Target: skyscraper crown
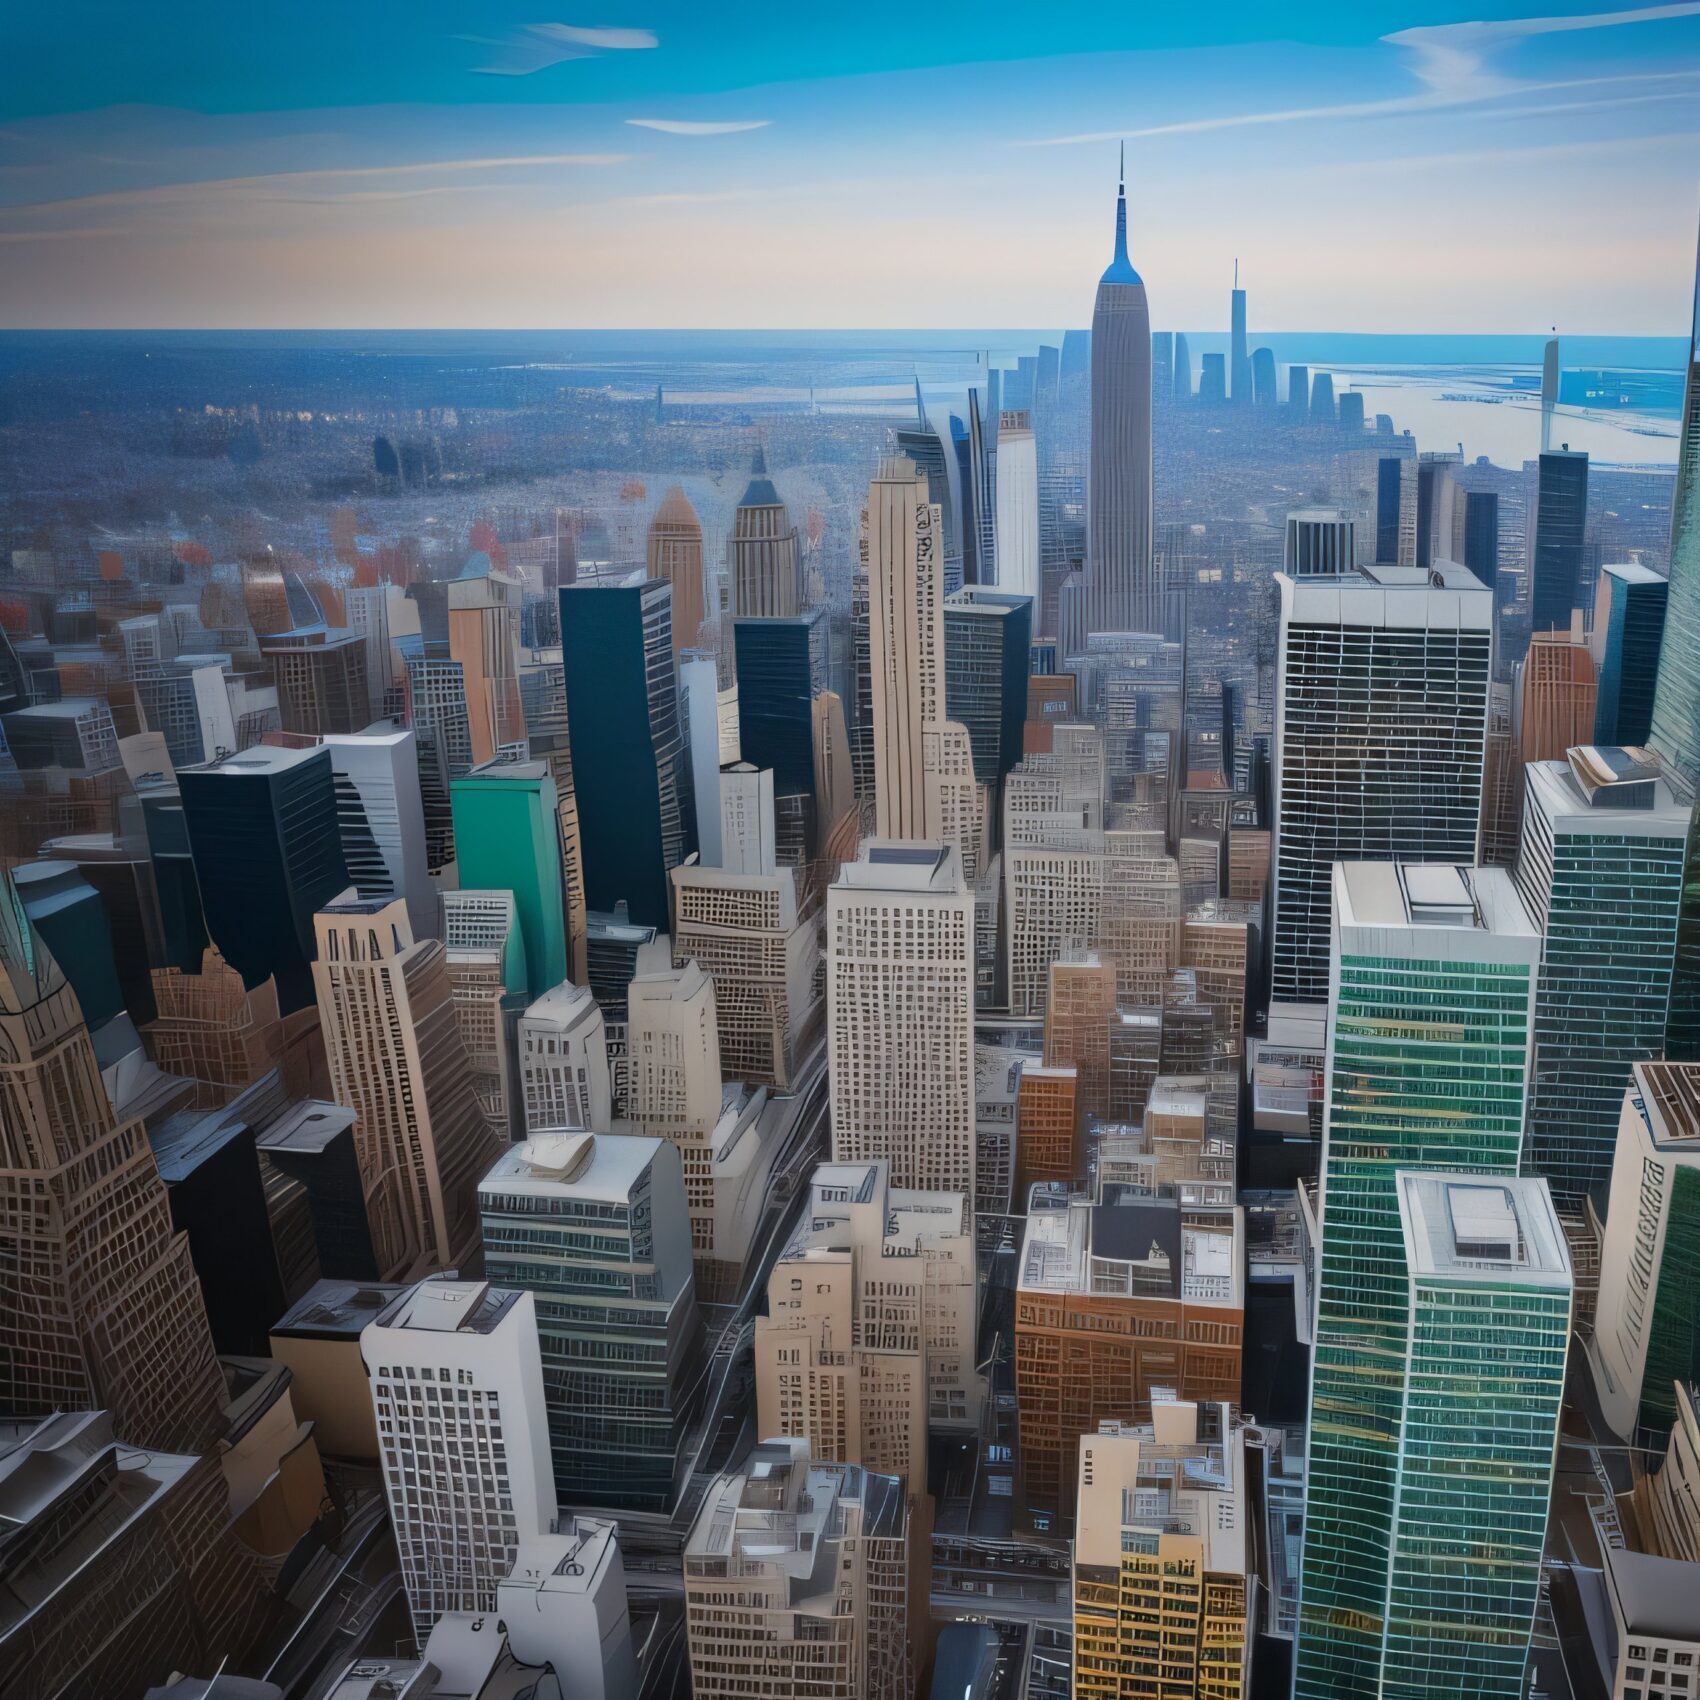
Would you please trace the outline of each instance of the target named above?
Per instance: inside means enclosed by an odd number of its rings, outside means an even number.
[[[1113,258],[1100,281],[1107,284],[1139,285],[1143,281],[1130,263],[1127,244],[1127,214],[1125,194],[1125,145],[1123,163],[1119,176],[1115,231],[1115,244]]]

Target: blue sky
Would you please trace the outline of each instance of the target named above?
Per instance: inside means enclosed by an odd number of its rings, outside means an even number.
[[[1632,7],[1397,3],[1175,6],[936,4],[910,16],[860,4],[698,6],[603,0],[592,10],[425,0],[266,0],[138,6],[66,0],[0,20],[0,323],[16,326],[1059,326],[1084,322],[1108,246],[1117,139],[1128,137],[1132,244],[1160,325],[1214,327],[1236,255],[1251,293],[1254,328],[1677,334],[1687,323],[1700,195],[1700,0]]]

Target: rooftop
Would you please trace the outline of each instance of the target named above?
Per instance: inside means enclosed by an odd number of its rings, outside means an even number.
[[[439,1333],[464,1333],[486,1335],[494,1332],[523,1295],[519,1290],[494,1287],[487,1281],[464,1281],[432,1276],[405,1291],[375,1322],[386,1329]]]
[[[1686,1151],[1700,1157],[1700,1064],[1662,1061],[1635,1063],[1631,1091],[1656,1149]]]
[[[1603,1549],[1609,1587],[1629,1633],[1662,1639],[1700,1642],[1700,1587],[1696,1584],[1695,1564],[1607,1546]]]
[[[1526,764],[1528,796],[1556,832],[1588,832],[1685,839],[1692,803],[1679,795],[1665,772],[1637,758],[1639,753],[1616,746],[1589,746],[1572,747],[1564,761],[1550,760]]]
[[[1397,1181],[1408,1266],[1412,1275],[1569,1289],[1572,1277],[1567,1247],[1545,1181],[1534,1177],[1503,1177],[1398,1171]]]
[[[276,1149],[308,1154],[320,1154],[341,1134],[352,1127],[358,1118],[355,1111],[337,1103],[308,1099],[295,1103],[259,1137],[258,1144],[262,1150]]]
[[[836,885],[840,888],[905,891],[943,895],[959,895],[965,891],[960,864],[952,846],[933,843],[873,839],[866,842],[861,859],[842,864]]]
[[[269,1331],[275,1336],[320,1337],[357,1340],[362,1330],[409,1289],[404,1284],[358,1283],[321,1278],[280,1318]]]
[[[596,1133],[579,1129],[540,1130],[524,1141],[506,1148],[479,1184],[480,1197],[494,1193],[545,1198],[566,1188],[582,1198],[625,1205],[666,1142],[660,1138],[637,1134]]]
[[[1341,927],[1434,931],[1497,936],[1538,942],[1538,934],[1505,869],[1470,868],[1448,864],[1377,862],[1341,862],[1334,866],[1334,897]],[[1416,949],[1454,955],[1477,946],[1448,947],[1426,940]]]

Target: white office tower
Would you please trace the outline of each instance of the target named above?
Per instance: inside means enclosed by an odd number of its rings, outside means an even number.
[[[1003,592],[1037,598],[1041,595],[1038,473],[1036,443],[1029,414],[1024,410],[1002,412],[996,444],[995,535],[996,588]]]
[[[239,739],[231,682],[222,664],[193,667],[191,674],[203,759],[214,762],[238,751]]]
[[[974,905],[954,849],[936,844],[898,843],[877,839],[866,844],[861,860],[843,865],[827,902],[830,1111],[835,1162],[888,1161],[892,1185],[974,1195]]]
[[[903,1477],[913,1494],[926,1492],[928,1425],[973,1430],[982,1400],[975,1365],[976,1283],[971,1204],[963,1195],[891,1189],[885,1163],[824,1163],[814,1170],[808,1207],[774,1266],[768,1285],[768,1315],[755,1320],[758,1433],[807,1439],[815,1455]]]
[[[884,459],[870,484],[861,535],[862,566],[868,577],[871,627],[870,651],[876,832],[885,839],[922,839],[928,835],[925,808],[923,726],[944,718],[945,672],[942,557],[939,507],[929,502],[926,476],[907,458]]]
[[[510,1653],[522,1665],[552,1669],[561,1694],[571,1700],[636,1700],[639,1689],[623,1561],[615,1523],[587,1517],[565,1518],[559,1533],[541,1535],[521,1543],[512,1572],[498,1584],[497,1610],[506,1629]]]
[[[490,1612],[496,1608],[498,1586],[512,1570],[522,1543],[550,1531],[556,1515],[535,1301],[529,1292],[439,1277],[422,1282],[396,1297],[361,1334],[361,1353],[371,1388],[385,1488],[416,1638],[422,1643],[443,1612]]]
[[[715,984],[693,960],[679,969],[640,970],[630,983],[628,993],[628,1114],[644,1133],[669,1140],[680,1152],[694,1251],[705,1256],[713,1252],[714,1196],[711,1141],[722,1112],[722,1086]]]
[[[1492,596],[1471,573],[1443,561],[1431,572],[1375,564],[1336,580],[1277,576],[1281,602],[1274,757],[1276,830],[1273,844],[1270,1041],[1321,1056],[1328,992],[1331,871],[1337,862],[1400,861],[1474,865],[1478,857],[1492,634]]]
[[[1602,1413],[1613,1432],[1630,1440],[1640,1431],[1659,1439],[1670,1432],[1678,1414],[1677,1383],[1694,1384],[1700,1364],[1695,1328],[1695,1281],[1700,1262],[1700,1064],[1654,1061],[1636,1065],[1624,1102],[1611,1180],[1590,1361]]]
[[[788,867],[763,874],[743,874],[688,863],[672,871],[675,923],[673,946],[675,966],[694,959],[714,981],[723,1079],[790,1090],[806,1046],[818,1037],[820,1005],[815,985],[820,953],[816,926],[799,918],[795,871]]]
[[[462,889],[442,893],[443,935],[454,1008],[466,1052],[475,1094],[493,1131],[504,1141],[511,1137],[512,1073],[510,1014],[522,1000],[525,981],[524,948],[513,891]]]
[[[693,1700],[751,1700],[751,1696],[808,1696],[810,1700],[908,1700],[912,1693],[908,1614],[909,1517],[902,1483],[854,1465],[815,1461],[806,1440],[773,1440],[758,1443],[735,1471],[712,1483],[684,1548],[683,1577]]]
[[[400,684],[391,637],[387,585],[349,586],[342,592],[348,628],[364,639],[366,678],[372,717],[376,720],[385,715],[391,690]]]
[[[720,807],[719,831],[721,846],[720,865],[736,874],[773,874],[777,855],[773,771],[742,762],[718,771],[717,785]]]
[[[956,721],[930,722],[923,729],[924,788],[929,835],[955,847],[968,883],[977,881],[985,853],[988,828],[989,788],[976,780],[968,730]]]
[[[718,866],[722,863],[720,771],[722,761],[716,660],[712,654],[690,654],[681,658],[679,678],[684,707],[691,768],[699,857],[706,866]]]
[[[1287,516],[1283,569],[1294,578],[1335,576],[1351,572],[1354,566],[1355,522],[1336,507],[1307,507],[1290,511]]]
[[[339,825],[349,876],[362,898],[398,896],[405,900],[415,938],[441,936],[436,893],[429,876],[424,817],[414,732],[385,722],[357,734],[325,736],[321,741],[330,752],[336,787]]]
[[[518,1023],[519,1069],[525,1127],[528,1132],[574,1127],[608,1132],[612,1122],[612,1088],[605,1020],[590,988],[563,982],[530,1005]]]

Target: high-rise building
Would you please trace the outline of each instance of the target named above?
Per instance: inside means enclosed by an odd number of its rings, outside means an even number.
[[[1034,600],[972,585],[946,599],[944,606],[945,714],[966,729],[972,746],[975,777],[984,785],[996,785],[1022,759]]]
[[[901,1481],[854,1465],[815,1460],[805,1439],[774,1439],[758,1443],[733,1471],[713,1482],[684,1547],[683,1566],[691,1693],[699,1700],[742,1700],[751,1693],[808,1694],[812,1700],[907,1700],[912,1691],[909,1645],[909,1511]]]
[[[1014,1357],[1019,1430],[1016,1525],[1043,1534],[1066,1534],[1074,1516],[1077,1447],[1103,1420],[1150,1419],[1153,1400],[1163,1392],[1191,1401],[1227,1401],[1239,1398],[1244,1307],[1244,1218],[1240,1209],[1194,1210],[1171,1198],[1099,1203],[1078,1196],[1029,1210],[1016,1278]]]
[[[1700,1378],[1700,1337],[1694,1328],[1694,1296],[1700,1276],[1700,1065],[1676,1062],[1637,1063],[1624,1098],[1610,1184],[1594,1331],[1588,1350],[1601,1411],[1610,1429],[1626,1439],[1662,1441],[1678,1417],[1678,1385],[1691,1386]]]
[[[527,1289],[534,1296],[543,1356],[543,1390],[555,1492],[566,1503],[666,1512],[679,1479],[686,1424],[701,1372],[701,1328],[692,1276],[690,1235],[678,1151],[663,1139],[572,1130],[540,1133],[505,1151],[479,1184],[486,1268],[491,1280]]]
[[[1531,580],[1531,629],[1534,633],[1570,631],[1573,611],[1582,606],[1582,561],[1587,509],[1589,462],[1587,453],[1565,449],[1544,452],[1539,456],[1536,490],[1528,527]]]
[[[723,1078],[789,1090],[808,1045],[816,1036],[821,1009],[814,987],[820,954],[813,924],[799,915],[795,870],[789,868],[743,873],[688,864],[673,871],[675,912],[674,961],[680,967],[693,958],[713,980],[717,1010],[721,1069]]]
[[[832,1147],[835,1162],[864,1162],[885,1159],[893,1185],[974,1196],[974,903],[953,850],[936,844],[893,843],[876,839],[865,845],[861,859],[843,865],[827,896],[827,995]]]
[[[248,1644],[263,1623],[270,1595],[264,1577],[231,1529],[228,1491],[216,1456],[192,1456],[125,1437],[107,1411],[73,1410],[0,1423],[0,1499],[5,1505],[7,1538],[0,1554],[0,1578],[10,1601],[0,1625],[0,1690],[12,1700],[135,1694],[147,1683],[167,1684],[183,1668],[215,1670]],[[149,1694],[179,1694],[183,1689],[156,1687]],[[280,1692],[256,1683],[250,1692]]]
[[[716,777],[720,804],[721,866],[728,871],[742,875],[773,873],[777,865],[776,815],[773,770],[742,761],[718,770]]]
[[[944,579],[948,594],[963,587],[965,567],[963,546],[965,526],[973,516],[964,512],[960,462],[949,430],[935,429],[928,418],[918,376],[916,382],[917,428],[896,430],[893,434],[895,453],[912,460],[926,478],[930,500],[941,510]]]
[[[792,617],[738,618],[732,622],[738,693],[740,751],[743,762],[771,773],[775,796],[806,796],[812,809],[815,795],[813,703],[816,695],[828,687],[828,621],[823,607]]]
[[[561,625],[571,758],[578,808],[587,908],[607,912],[623,901],[634,921],[664,930],[668,923],[668,874],[695,849],[692,774],[678,699],[672,648],[671,589],[666,583],[635,576],[616,584],[576,584],[561,588]]]
[[[808,1208],[774,1266],[768,1282],[768,1315],[755,1321],[758,1433],[806,1439],[815,1455],[902,1477],[912,1495],[926,1492],[928,1427],[973,1431],[981,1401],[975,1354],[977,1289],[970,1202],[960,1195],[889,1188],[886,1164],[824,1163],[814,1170]]]
[[[1603,565],[1600,575],[1600,599],[1604,606],[1597,607],[1593,647],[1598,668],[1594,743],[1611,746],[1643,746],[1651,734],[1653,703],[1668,602],[1669,581],[1640,563]]]
[[[403,649],[406,680],[405,699],[408,725],[419,735],[421,752],[427,748],[427,734],[434,731],[440,736],[441,755],[445,770],[443,781],[445,792],[448,778],[466,771],[473,765],[473,745],[462,664],[448,656],[446,641],[429,644],[415,636]]]
[[[1079,1510],[1072,1555],[1074,1622],[1071,1692],[1085,1700],[1148,1700],[1169,1691],[1215,1700],[1241,1700],[1249,1694],[1255,1610],[1253,1501],[1250,1496],[1244,1429],[1228,1404],[1201,1404],[1154,1397],[1150,1424],[1106,1421],[1080,1439],[1076,1498]]]
[[[274,671],[283,731],[313,736],[354,733],[369,722],[370,698],[366,669],[367,645],[364,636],[349,631],[335,632],[320,627],[276,633],[262,645],[260,653]]]
[[[1189,400],[1193,392],[1192,367],[1188,341],[1185,333],[1177,331],[1174,335],[1173,395],[1176,400]]]
[[[728,548],[732,599],[731,612],[738,616],[789,617],[802,611],[801,570],[797,530],[768,475],[764,452],[758,445],[752,461],[750,481],[735,512]]]
[[[911,461],[887,458],[870,483],[861,536],[862,559],[870,595],[873,755],[877,831],[883,837],[918,840],[926,835],[922,730],[927,723],[943,719],[946,670],[942,580],[937,555],[937,513],[928,498],[927,485]]]
[[[647,544],[649,578],[668,581],[673,591],[673,645],[676,660],[684,650],[697,647],[699,631],[706,617],[703,535],[701,522],[684,491],[677,485],[669,486],[649,525]]]
[[[1287,517],[1284,568],[1290,577],[1335,576],[1352,572],[1354,562],[1354,522],[1337,507],[1308,507],[1290,511]]]
[[[603,1011],[590,987],[563,983],[552,988],[528,1007],[518,1023],[518,1057],[524,1128],[533,1133],[562,1128],[582,1128],[604,1132],[612,1127],[612,1094],[606,1024]]]
[[[1289,364],[1287,369],[1288,385],[1287,408],[1299,424],[1305,423],[1309,415],[1311,387],[1311,375],[1308,366]]]
[[[535,999],[568,977],[566,923],[557,796],[550,768],[542,761],[495,761],[476,767],[450,784],[460,882],[468,889],[511,891],[521,932],[527,992]]]
[[[519,622],[524,580],[492,568],[486,556],[474,555],[458,578],[447,583],[447,624],[450,659],[460,665],[474,767],[527,752],[526,727],[519,681]]]
[[[1402,862],[1345,862],[1332,869],[1333,917],[1325,1115],[1319,1204],[1320,1238],[1296,1695],[1302,1698],[1376,1693],[1383,1679],[1389,1611],[1388,1572],[1393,1533],[1411,1302],[1396,1172],[1429,1170],[1510,1182],[1520,1160],[1541,939],[1504,870]]]
[[[512,1029],[526,1003],[527,987],[525,946],[512,890],[463,889],[443,894],[445,960],[456,1015],[475,1094],[493,1134],[504,1142],[510,1137],[515,1100]]]
[[[1252,364],[1247,341],[1247,304],[1246,291],[1238,286],[1237,282],[1231,293],[1230,366],[1231,397],[1236,405],[1250,405],[1253,394]],[[1236,261],[1236,280],[1238,267]]]
[[[1219,352],[1206,352],[1201,355],[1198,398],[1201,403],[1213,405],[1223,405],[1228,399],[1228,382],[1226,356]]]
[[[11,1248],[0,1262],[0,1409],[21,1415],[104,1409],[135,1446],[208,1451],[222,1428],[226,1394],[186,1237],[173,1231],[168,1199],[141,1121],[115,1117],[81,1011],[62,969],[31,926],[10,879],[0,885],[0,1206]]]
[[[1368,859],[1474,863],[1478,845],[1492,632],[1491,596],[1469,573],[1448,563],[1432,575],[1384,565],[1360,568],[1349,582],[1280,578],[1281,620],[1277,669],[1272,954],[1273,1003],[1318,1008],[1327,1000],[1331,866]]]
[[[457,1269],[477,1250],[477,1181],[500,1149],[475,1095],[442,942],[413,938],[402,901],[345,898],[326,905],[316,917],[317,957],[313,970],[334,1098],[358,1113],[357,1149],[381,1278],[398,1279],[435,1269]]]
[[[1377,462],[1376,537],[1375,559],[1377,563],[1416,566],[1417,462],[1410,455],[1381,457]]]
[[[1085,623],[1087,632],[1147,632],[1162,629],[1153,570],[1150,314],[1144,284],[1128,258],[1125,180],[1118,185],[1114,254],[1098,285],[1093,312],[1090,385],[1090,463],[1087,484],[1087,540],[1085,566]],[[1177,338],[1176,384],[1190,392],[1190,369]]]
[[[498,1585],[510,1574],[521,1544],[552,1529],[555,1513],[536,1303],[529,1291],[438,1277],[408,1288],[363,1329],[360,1344],[376,1416],[384,1484],[415,1635],[421,1645],[443,1613],[495,1611]]]
[[[1512,1700],[1522,1696],[1542,1569],[1572,1314],[1572,1274],[1566,1244],[1543,1180],[1484,1177],[1480,1172],[1400,1172],[1396,1179],[1402,1233],[1397,1258],[1406,1275],[1392,1364],[1402,1382],[1393,1511],[1386,1558],[1384,1628],[1373,1686],[1359,1689],[1346,1668],[1330,1679],[1325,1664],[1301,1657],[1297,1694],[1372,1692],[1402,1700],[1452,1693]]]
[[[1308,418],[1311,425],[1333,427],[1338,424],[1338,418],[1332,373],[1318,372],[1312,378]]]
[[[1040,592],[1040,523],[1037,448],[1029,412],[1005,410],[1000,419],[997,447],[996,504],[996,587],[1004,593],[1038,599]]]
[[[204,765],[178,770],[178,784],[207,930],[224,959],[237,969],[250,989],[275,978],[280,1007],[286,1016],[312,1001],[313,914],[349,885],[338,827],[338,809],[332,757],[327,750],[259,746]]]
[[[1594,661],[1585,644],[1570,640],[1568,633],[1537,631],[1531,635],[1527,653],[1518,666],[1512,730],[1523,762],[1563,760],[1568,749],[1590,743],[1596,716],[1597,685]]]
[[[1116,1010],[1116,968],[1096,951],[1074,952],[1050,964],[1048,996],[1044,1005],[1044,1058],[1046,1065],[1075,1068],[1077,1079],[1076,1105],[1083,1123],[1109,1115],[1109,1047],[1111,1026]]]
[[[1464,492],[1461,546],[1456,556],[1491,591],[1496,584],[1500,554],[1499,541],[1499,494],[1493,491],[1469,490]]]
[[[431,936],[438,931],[435,893],[430,881],[416,733],[391,723],[378,723],[352,735],[333,735],[320,740],[329,751],[334,776],[338,821],[348,877],[363,898],[403,897],[416,936]]]
[[[1174,333],[1169,331],[1153,331],[1152,336],[1153,395],[1168,398],[1172,393],[1174,386]]]
[[[1272,348],[1261,346],[1251,352],[1251,365],[1254,399],[1258,406],[1275,406],[1278,402],[1278,384],[1276,360]]]
[[[1640,766],[1622,749],[1570,749],[1567,761],[1530,762],[1515,883],[1543,939],[1524,1170],[1546,1178],[1560,1210],[1579,1216],[1588,1194],[1608,1179],[1631,1065],[1661,1055],[1675,953],[1690,805],[1655,768]]]

